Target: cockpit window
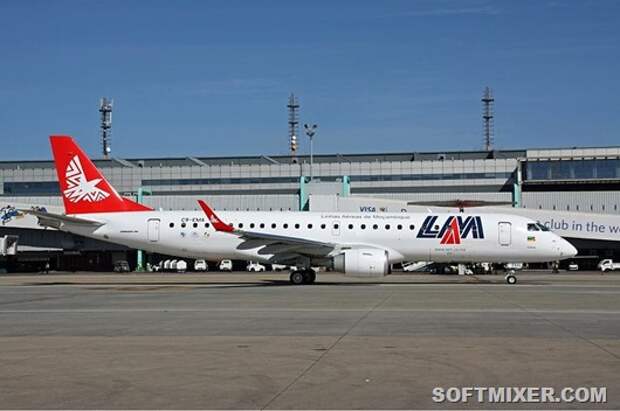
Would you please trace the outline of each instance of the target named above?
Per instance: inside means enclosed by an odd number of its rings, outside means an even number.
[[[528,231],[540,231],[540,230],[537,224],[535,223],[528,223],[527,228]]]
[[[539,227],[541,231],[545,231],[546,232],[550,231],[549,228],[548,228],[544,225],[540,223],[537,223],[538,229]]]

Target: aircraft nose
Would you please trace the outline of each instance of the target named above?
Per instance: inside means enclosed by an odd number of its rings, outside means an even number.
[[[573,257],[577,254],[578,250],[570,243],[567,241],[563,239],[562,238],[559,245],[560,257],[563,258],[569,258]]]

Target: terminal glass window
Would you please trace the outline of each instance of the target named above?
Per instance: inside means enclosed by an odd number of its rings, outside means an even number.
[[[620,159],[603,159],[587,160],[577,159],[575,160],[558,160],[536,161],[526,161],[525,166],[524,180],[531,180],[548,181],[555,180],[576,180],[599,179],[620,179]]]
[[[58,183],[55,181],[48,182],[44,181],[39,181],[37,182],[4,182],[3,186],[4,194],[9,195],[21,196],[28,195],[34,196],[35,195],[47,196],[52,195],[59,195],[60,189]]]

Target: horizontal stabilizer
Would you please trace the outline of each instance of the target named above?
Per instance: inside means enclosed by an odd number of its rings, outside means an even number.
[[[38,218],[39,225],[46,227],[59,228],[65,225],[76,225],[96,227],[103,225],[104,223],[98,221],[52,213],[45,211],[33,209],[20,209],[19,211],[23,213],[32,215]]]

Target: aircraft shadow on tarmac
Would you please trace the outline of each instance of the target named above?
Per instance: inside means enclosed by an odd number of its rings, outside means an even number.
[[[350,287],[373,286],[414,286],[418,285],[423,286],[429,285],[442,286],[465,285],[495,285],[493,284],[505,285],[504,281],[486,279],[472,276],[468,276],[466,281],[443,281],[439,282],[431,281],[408,281],[390,282],[374,281],[370,282],[326,281],[318,281],[311,285],[296,286],[292,284],[287,280],[283,279],[261,280],[253,282],[221,283],[216,282],[212,283],[198,282],[125,282],[116,284],[107,282],[72,282],[68,281],[58,282],[33,282],[22,284],[29,286],[82,286],[86,287],[91,286],[95,289],[114,289],[120,291],[129,291],[134,290],[139,287],[145,287],[141,291],[157,290],[169,288],[209,289],[216,288],[228,289],[235,288],[285,287],[296,287],[294,288],[337,286],[341,287],[345,286]],[[535,281],[529,280],[526,282],[521,281],[519,284],[535,285],[544,285],[549,283],[545,281]]]

